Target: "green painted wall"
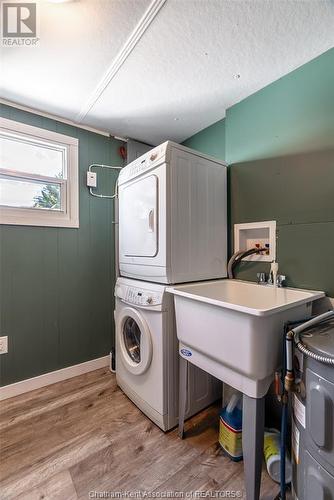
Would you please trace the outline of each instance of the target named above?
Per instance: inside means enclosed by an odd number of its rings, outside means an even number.
[[[226,159],[229,164],[259,159],[272,158],[279,156],[323,150],[334,147],[334,48],[313,60],[261,90],[227,110],[226,129]]]
[[[121,161],[118,155],[119,143],[115,140],[39,116],[1,105],[0,116],[76,137],[79,141],[80,229],[15,226],[0,226],[0,258],[1,334],[9,336],[9,353],[0,357],[1,383],[3,385],[99,357],[108,354],[113,340],[113,298],[114,268],[113,207],[111,200],[103,200],[90,196],[85,185],[86,170],[91,162],[119,165]],[[101,179],[104,191],[112,190],[117,174]]]
[[[325,290],[330,296],[334,296],[334,268],[333,264],[334,246],[334,48],[227,110],[226,118],[188,139],[185,143],[198,150],[213,154],[217,152],[218,143],[224,142],[220,137],[225,125],[225,155],[221,152],[216,156],[229,162],[230,206],[230,225],[232,229],[234,223],[267,220],[277,220],[277,257],[282,274],[287,274],[289,285]],[[244,262],[239,268],[237,278],[254,280],[258,270],[268,270],[268,265]],[[233,248],[233,231],[230,230],[230,254]]]
[[[286,275],[290,286],[325,290],[330,296],[334,297],[334,268],[333,264],[334,248],[334,149],[253,161],[233,165],[230,170],[230,178],[231,200],[230,204],[231,228],[235,223],[265,220],[277,220],[277,259],[281,273]],[[270,269],[268,265],[244,262],[239,267],[238,278],[254,280],[258,271]]]
[[[222,119],[186,140],[183,144],[188,147],[196,149],[206,154],[211,155],[217,158],[225,159],[225,119]]]

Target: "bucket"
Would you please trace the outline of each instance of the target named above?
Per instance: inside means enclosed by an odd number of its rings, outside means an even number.
[[[268,474],[275,482],[280,483],[280,434],[276,429],[265,431],[264,442],[264,456],[266,464]],[[291,463],[287,456],[286,458],[286,471],[285,475],[286,479],[286,484],[291,483],[292,473]]]

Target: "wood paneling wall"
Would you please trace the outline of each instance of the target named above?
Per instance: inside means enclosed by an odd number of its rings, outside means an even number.
[[[90,163],[121,164],[118,149],[121,143],[107,137],[1,104],[0,113],[3,117],[79,138],[80,229],[16,226],[0,226],[0,253],[1,335],[8,335],[9,353],[0,357],[1,384],[4,385],[106,355],[113,344],[113,289],[115,280],[114,267],[113,201],[95,198],[89,195],[85,182],[87,169]],[[99,178],[99,188],[107,192],[113,191],[117,173],[104,173]]]

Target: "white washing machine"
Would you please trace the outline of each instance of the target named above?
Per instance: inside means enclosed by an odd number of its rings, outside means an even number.
[[[122,169],[118,177],[119,195],[119,267],[121,276],[161,283],[179,283],[220,278],[226,276],[226,264],[227,256],[226,245],[227,231],[226,216],[227,208],[226,185],[226,165],[222,162],[175,143],[169,141],[146,153]]]
[[[116,304],[115,313],[116,335],[116,373],[117,383],[127,396],[155,423],[166,432],[177,424],[178,404],[178,345],[175,327],[175,318],[173,302],[173,297],[165,291],[165,286],[123,278],[118,278],[115,289]],[[217,400],[221,394],[221,386],[220,382],[196,367],[189,364],[187,418]]]

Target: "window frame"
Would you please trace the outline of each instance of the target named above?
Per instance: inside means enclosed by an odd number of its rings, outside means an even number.
[[[25,208],[0,205],[0,224],[57,227],[79,228],[79,196],[78,161],[79,141],[77,138],[4,118],[0,118],[0,130],[4,135],[21,138],[35,145],[39,143],[44,146],[48,144],[60,148],[64,150],[64,163],[63,167],[66,172],[66,179],[58,179],[58,178],[6,169],[0,167],[0,173],[3,178],[8,179],[26,181],[40,182],[59,185],[61,193],[61,205],[60,210],[44,209],[33,207]]]

